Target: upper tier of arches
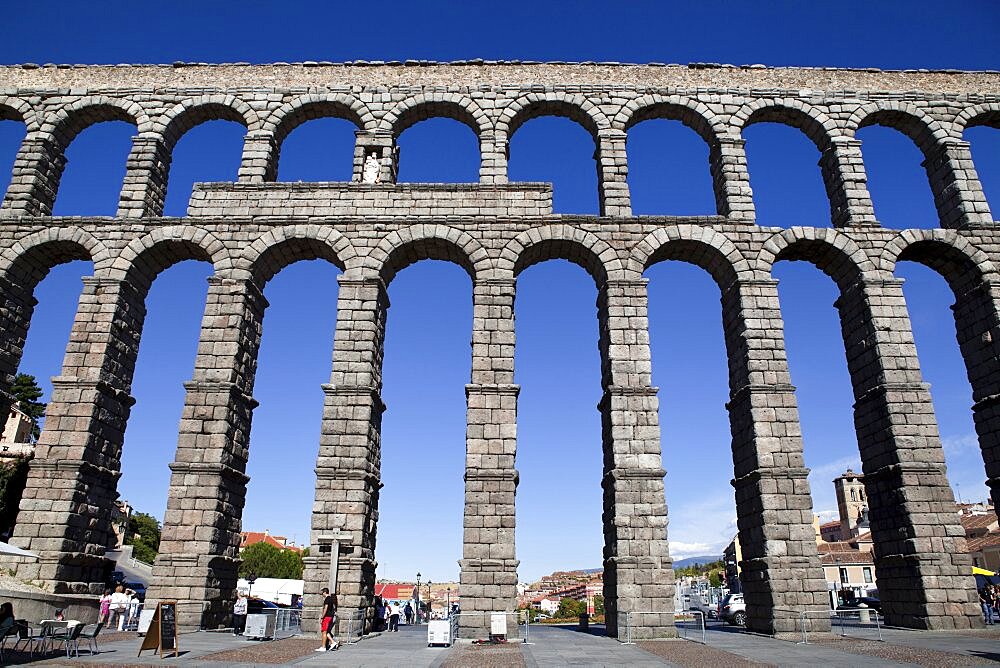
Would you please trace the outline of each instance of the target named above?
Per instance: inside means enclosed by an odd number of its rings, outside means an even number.
[[[469,127],[479,139],[482,183],[506,183],[510,139],[525,122],[540,116],[561,116],[579,124],[594,138],[603,215],[631,216],[630,202],[624,176],[629,172],[623,143],[630,128],[648,119],[678,120],[693,130],[708,144],[718,214],[743,222],[754,221],[742,134],[753,123],[780,123],[799,129],[818,147],[834,228],[874,224],[856,132],[869,125],[889,126],[908,136],[923,153],[942,228],[993,223],[962,132],[976,125],[1000,127],[1000,101],[965,104],[940,100],[914,101],[808,97],[749,97],[633,91],[575,91],[544,88],[537,91],[441,91],[373,90],[296,94],[245,91],[172,97],[157,95],[88,95],[52,98],[33,95],[0,97],[0,119],[23,122],[26,130],[3,209],[14,214],[49,215],[59,184],[65,151],[78,134],[93,124],[111,120],[124,121],[137,127],[118,215],[132,217],[162,215],[162,188],[176,143],[188,130],[209,120],[232,120],[247,128],[238,179],[249,184],[276,181],[281,145],[291,131],[310,120],[331,117],[346,119],[357,127],[353,181],[362,181],[365,157],[373,154],[381,160],[395,160],[392,148],[402,131],[427,118],[451,118]],[[383,180],[395,179],[395,166],[382,171]]]

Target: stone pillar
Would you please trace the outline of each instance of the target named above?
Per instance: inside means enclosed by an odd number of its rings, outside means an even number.
[[[466,386],[467,404],[467,438],[463,555],[460,565],[461,624],[463,637],[489,637],[489,612],[512,611],[516,609],[518,562],[515,549],[515,496],[518,479],[515,463],[517,427],[517,401],[519,386],[513,383],[515,334],[514,323],[515,279],[479,279],[474,288],[472,351],[472,382]],[[516,622],[508,618],[508,637],[518,636]]]
[[[630,194],[627,179],[628,168],[626,146],[627,132],[609,128],[600,130],[597,139],[597,149],[594,156],[597,163],[600,210],[602,216],[625,217],[631,216]]]
[[[634,612],[631,624],[633,638],[673,637],[674,577],[667,539],[667,509],[665,500],[658,419],[657,388],[652,386],[647,314],[647,279],[609,281],[599,289],[598,303],[603,394],[599,407],[601,412],[605,462],[602,484],[604,491],[604,593],[608,635],[614,637],[624,632],[625,613]]]
[[[726,217],[735,222],[753,223],[755,219],[755,211],[750,183],[745,150],[745,141],[742,137],[722,136],[710,145],[709,159],[718,214]]]
[[[973,394],[973,416],[984,461],[987,478],[995,508],[1000,512],[1000,349],[1000,285],[991,281],[982,281],[956,297],[956,302],[952,307],[956,323],[957,338],[965,363]]]
[[[238,182],[258,184],[266,182],[273,182],[277,180],[279,156],[280,148],[271,132],[259,131],[248,132],[245,136],[243,151],[238,172]]]
[[[372,620],[376,562],[375,555],[379,495],[382,485],[380,477],[380,429],[385,406],[381,398],[383,344],[389,303],[385,285],[380,278],[354,279],[341,275],[337,307],[337,319],[331,380],[324,388],[325,396],[319,453],[316,468],[316,494],[312,517],[311,545],[320,545],[320,537],[344,532],[352,538],[341,542],[337,590],[341,628],[346,631],[346,621],[352,613],[363,610],[366,618],[365,628],[369,630]],[[322,599],[320,589],[328,584],[331,556],[328,549],[325,553],[314,553],[305,559],[305,612],[303,621],[308,630],[317,630]]]
[[[16,216],[51,215],[61,176],[66,163],[66,159],[63,148],[52,136],[38,133],[29,133],[23,140],[14,162],[10,184],[4,198],[0,212]]]
[[[374,156],[379,162],[380,167],[379,176],[379,183],[396,183],[398,171],[399,149],[396,143],[396,139],[391,132],[383,131],[367,131],[359,130],[355,132],[356,138],[352,181],[356,183],[362,183],[363,179],[365,162],[369,156]]]
[[[938,140],[925,155],[925,160],[922,164],[926,168],[942,227],[947,228],[959,228],[970,225],[984,224],[989,225],[993,222],[989,207],[973,162],[969,143],[959,139],[948,138],[944,140]]]
[[[3,301],[0,310],[0,415],[9,415],[13,397],[8,392],[18,370],[29,327],[34,308],[38,303],[32,294],[38,277],[30,278],[30,269],[24,273],[11,269],[5,277],[0,277],[0,295]]]
[[[103,556],[113,537],[111,521],[125,428],[133,400],[129,393],[144,315],[144,293],[123,281],[86,277],[60,376],[53,378],[53,394],[47,408],[45,425],[32,460],[12,543],[41,555],[39,561],[22,561],[15,566],[19,578],[41,581],[55,593],[100,594],[110,573],[112,563]]]
[[[843,289],[837,302],[855,397],[855,423],[860,449],[874,545],[876,574],[883,611],[888,624],[923,629],[971,628],[982,625],[964,532],[956,514],[954,497],[946,477],[944,459],[928,385],[923,383],[900,279],[862,280]]]
[[[266,301],[259,287],[252,281],[210,277],[193,377],[185,386],[187,392],[181,418],[175,461],[170,464],[171,477],[159,553],[153,567],[153,581],[146,600],[169,599],[178,600],[178,625],[184,629],[215,628],[228,623],[237,577],[242,514],[248,478],[245,474],[253,408],[258,404],[251,396]]]
[[[730,370],[730,415],[739,539],[742,550],[741,576],[747,608],[749,629],[768,634],[787,637],[801,632],[798,614],[807,612],[811,631],[829,631],[827,588],[815,541],[812,501],[803,454],[803,447],[794,387],[790,383],[776,280],[737,281],[723,291],[723,316]]]
[[[171,159],[171,154],[162,137],[155,135],[135,135],[132,140],[132,146],[127,162],[127,167],[118,207],[117,216],[121,218],[136,218],[162,215],[168,182]]]
[[[480,183],[487,184],[508,184],[508,167],[507,138],[491,133],[480,135],[480,152],[481,156],[480,173]]]
[[[860,227],[877,226],[873,205],[867,186],[867,178],[861,148],[861,140],[838,136],[831,138],[830,143],[822,152],[819,163],[830,204],[832,226],[837,227]]]

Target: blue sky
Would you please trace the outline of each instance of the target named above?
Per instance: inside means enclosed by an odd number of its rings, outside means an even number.
[[[1000,69],[1000,53],[995,46],[1000,10],[991,2],[930,2],[752,3],[754,10],[728,3],[386,3],[317,9],[309,3],[104,3],[99,13],[86,3],[36,3],[7,7],[0,59],[2,63],[454,59],[466,58],[750,63],[908,68]],[[378,545],[379,577],[457,579],[461,542],[464,447],[464,388],[470,368],[471,282],[458,266],[425,260],[401,272],[392,282],[384,377],[383,482]],[[601,565],[601,457],[595,285],[582,268],[557,260],[528,268],[518,280],[516,370],[522,389],[519,406],[518,554],[523,581],[554,570]],[[717,553],[735,532],[728,419],[724,406],[728,393],[718,288],[703,270],[669,261],[648,269],[654,382],[659,386],[671,542],[676,557]],[[251,447],[245,528],[307,538],[324,381],[328,381],[336,312],[336,267],[316,261],[291,265],[269,282]],[[140,510],[162,515],[185,381],[190,378],[209,268],[188,261],[163,272],[151,290],[133,392],[137,400],[126,436],[120,492]],[[809,264],[781,262],[776,269],[817,512],[835,509],[831,480],[848,466],[860,467],[851,414],[851,392],[830,279]],[[900,264],[925,378],[931,383],[952,482],[965,500],[985,498],[984,473],[969,409],[971,393],[955,340],[950,293],[942,278],[920,265]],[[636,126],[629,134],[630,184],[636,213],[694,214],[714,212],[705,143],[678,123],[651,121]],[[830,216],[813,144],[793,128],[764,124],[746,130],[749,168],[761,225],[828,225]],[[597,199],[592,139],[583,129],[564,119],[540,118],[525,124],[511,140],[511,180],[552,181],[559,213],[596,213]],[[887,128],[865,128],[860,134],[877,215],[889,227],[936,227],[937,221],[919,152],[907,138]],[[74,141],[56,207],[57,214],[113,214],[133,127],[110,122],[90,128]],[[479,157],[473,133],[457,122],[431,119],[401,135],[401,181],[475,181]],[[43,282],[21,369],[47,381],[58,372],[86,263],[58,266]],[[193,181],[235,180],[243,128],[220,120],[193,129],[176,146],[166,213],[181,216]],[[348,180],[354,129],[344,121],[322,120],[302,125],[285,141],[279,173],[280,180]],[[966,134],[992,206],[1000,210],[1000,130],[978,128]],[[23,128],[0,121],[0,189],[4,189]]]

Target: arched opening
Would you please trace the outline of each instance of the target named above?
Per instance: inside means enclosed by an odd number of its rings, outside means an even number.
[[[132,140],[136,132],[135,126],[122,120],[111,120],[91,125],[77,134],[65,151],[66,163],[59,185],[53,209],[53,215],[112,216],[116,214]]]
[[[869,188],[877,220],[885,227],[897,229],[932,229],[941,226],[926,171],[922,164],[926,158],[915,142],[902,131],[886,125],[871,125],[859,129],[856,135],[862,142],[862,150]]]
[[[239,122],[232,120],[213,119],[202,122],[183,133],[173,148],[164,212],[168,216],[184,216],[191,196],[193,185],[199,182],[213,182],[236,181],[239,170],[246,127]]]
[[[341,118],[325,117],[303,122],[290,131],[282,140],[278,168],[278,182],[350,182],[352,178],[352,166],[356,127],[352,121]]]
[[[822,171],[817,164],[821,156],[815,137],[811,138],[804,129],[772,119],[766,114],[758,121],[751,117],[752,126],[743,129],[748,169],[758,225],[784,227],[802,226],[831,227],[830,203],[824,183]]]
[[[4,108],[0,107],[0,193],[6,194],[11,181],[14,162],[26,134],[26,126],[24,122],[10,114],[5,114]]]
[[[558,571],[602,568],[605,543],[602,527],[603,500],[601,483],[604,467],[601,414],[596,408],[602,397],[601,362],[598,350],[599,329],[594,305],[598,295],[593,275],[560,257],[577,249],[563,247],[563,255],[556,252],[556,246],[542,243],[527,249],[519,261],[526,268],[518,275],[515,305],[516,341],[514,370],[516,382],[520,385],[517,421],[517,468],[520,475],[516,507],[516,539],[520,581],[531,584]],[[572,261],[585,264],[592,257],[583,253]],[[594,575],[596,592],[602,589]]]
[[[145,299],[145,310],[131,390],[136,402],[129,414],[121,455],[121,477],[118,483],[119,500],[126,503],[133,513],[151,516],[162,526],[165,519],[170,478],[169,464],[175,460],[178,438],[178,426],[185,400],[185,383],[190,380],[199,340],[199,330],[206,303],[207,278],[212,274],[212,267],[201,251],[178,253],[176,263],[146,278],[151,281]],[[132,557],[151,564],[159,545],[151,544],[147,535],[133,541],[134,536],[123,535],[125,542],[133,544]]]
[[[578,120],[539,114],[544,117],[530,116],[524,124],[512,127],[508,148],[508,172],[510,181],[549,182],[553,184],[553,212],[558,213],[597,214],[599,210],[598,177],[594,154],[596,145],[595,134]]]
[[[956,324],[951,311],[957,298],[945,279],[935,270],[916,261],[902,261],[897,264],[895,275],[904,280],[903,288],[924,379],[929,383],[949,477],[957,502],[981,503],[990,501],[990,493],[984,482],[983,459],[971,410],[972,390],[961,351],[956,341]]]
[[[976,170],[994,220],[998,217],[1000,210],[1000,113],[978,118],[976,127],[967,127],[962,138],[969,142]]]
[[[480,161],[478,138],[474,130],[461,121],[448,118],[437,117],[417,122],[401,132],[397,140],[399,148],[398,182],[440,183],[461,183],[478,182]]]
[[[317,255],[292,249],[293,262],[285,265],[267,281],[263,291],[268,304],[264,318],[254,386],[254,397],[259,403],[253,414],[246,473],[250,477],[241,522],[247,548],[267,535],[299,550],[310,544],[311,514],[315,497],[315,468],[323,423],[324,394],[319,388],[330,380],[330,369],[337,316],[337,277],[342,273],[334,263],[325,259],[306,259]],[[251,572],[261,577],[301,577],[280,571],[290,566],[297,570],[302,564],[295,558],[285,557],[281,564],[269,563],[270,572],[263,570],[267,549],[257,545],[241,567],[241,577]]]
[[[698,592],[681,584],[683,575],[703,572],[692,567],[719,561],[725,549],[737,534],[735,496],[730,481],[733,477],[732,439],[726,407],[729,397],[727,357],[718,284],[708,272],[698,266],[680,261],[661,261],[649,267],[644,274],[649,280],[649,333],[654,385],[659,388],[659,418],[669,524],[670,551],[678,584],[674,599],[682,601]],[[713,587],[725,586],[725,563],[708,570]],[[704,604],[719,603],[720,589],[699,597]],[[742,591],[734,581],[729,586],[733,592]]]
[[[654,118],[639,122],[630,128],[627,135],[628,179],[633,215],[713,215],[717,212],[709,161],[709,147],[705,140],[681,121]]]

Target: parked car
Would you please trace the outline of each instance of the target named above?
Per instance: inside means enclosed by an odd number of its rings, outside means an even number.
[[[845,601],[839,605],[839,609],[858,609],[863,603],[866,607],[881,613],[881,604],[879,598],[865,596],[867,597],[859,597]]]
[[[250,598],[248,601],[248,605],[247,614],[259,614],[264,613],[270,610],[278,609],[280,606],[272,602],[257,598]]]
[[[745,626],[747,622],[746,603],[745,605],[743,594],[737,593],[731,593],[726,596],[720,605],[718,614],[720,618],[730,624],[741,626]]]

